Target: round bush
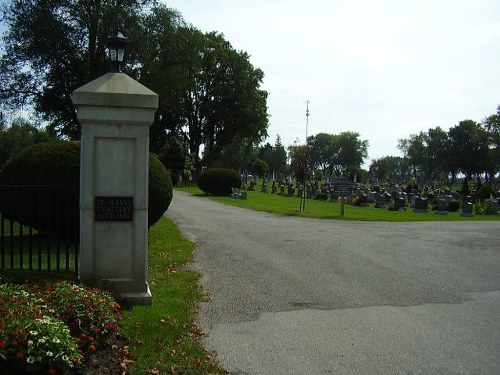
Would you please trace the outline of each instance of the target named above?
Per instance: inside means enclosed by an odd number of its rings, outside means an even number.
[[[328,194],[326,193],[318,193],[315,197],[314,199],[317,200],[325,201],[328,200]]]
[[[241,176],[233,170],[222,168],[212,168],[205,171],[198,177],[197,184],[199,188],[207,194],[224,196],[232,194],[232,188],[240,188],[242,181]]]
[[[149,156],[149,188],[148,192],[149,196],[148,203],[149,207],[148,216],[148,226],[150,227],[156,223],[162,216],[168,208],[171,202],[173,195],[173,189],[170,175],[160,160],[155,155],[151,154]]]
[[[74,236],[78,233],[79,223],[79,185],[80,163],[80,143],[59,141],[36,144],[25,149],[6,163],[0,172],[0,185],[59,185],[76,186],[76,194],[50,195],[50,190],[38,193],[34,199],[38,204],[34,205],[28,204],[28,200],[16,194],[23,194],[22,189],[17,188],[8,194],[4,193],[0,198],[0,210],[5,217],[22,223],[43,231],[57,232]],[[167,209],[172,199],[172,185],[170,176],[163,165],[156,156],[150,154],[149,161],[149,204],[148,223],[150,227],[156,223]],[[47,215],[40,215],[41,209],[45,213],[50,212],[50,220],[47,220]],[[74,210],[74,214],[67,214],[66,210]],[[17,202],[14,208],[11,202]]]

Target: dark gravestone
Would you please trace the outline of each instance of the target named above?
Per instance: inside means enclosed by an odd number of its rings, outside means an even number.
[[[375,198],[375,207],[378,208],[385,208],[385,199],[384,195],[380,194],[377,194]]]
[[[419,197],[418,196],[415,198],[415,202],[413,212],[421,213],[425,213],[428,212],[428,199]]]
[[[438,206],[436,212],[435,210],[435,214],[443,215],[447,215],[449,213],[446,211],[447,205],[446,200],[442,198],[441,198],[439,199],[438,200]]]
[[[464,202],[463,205],[462,214],[461,212],[460,216],[468,217],[472,217],[474,216],[473,209],[473,204],[470,202]]]
[[[402,197],[398,197],[394,202],[395,205],[397,210],[407,211],[406,210],[406,203],[404,198]]]

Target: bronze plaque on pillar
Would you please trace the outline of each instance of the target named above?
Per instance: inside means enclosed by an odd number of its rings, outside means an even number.
[[[133,221],[133,212],[134,208],[133,203],[133,197],[95,197],[95,221],[111,221],[128,222]]]

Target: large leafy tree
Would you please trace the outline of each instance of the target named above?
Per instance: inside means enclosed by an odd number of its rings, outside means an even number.
[[[413,170],[413,176],[431,180],[437,179],[445,172],[449,172],[449,154],[448,150],[449,146],[448,134],[440,127],[430,129],[426,132],[422,131],[418,134],[413,134],[407,139],[400,139],[398,142],[398,147],[409,161]]]
[[[105,45],[107,37],[114,29],[123,26],[117,22],[129,25],[136,23],[142,10],[149,1],[127,0],[45,0],[13,0],[2,7],[3,19],[8,28],[2,40],[4,50],[0,62],[0,98],[3,104],[14,107],[30,105],[42,119],[49,122],[49,126],[54,132],[72,139],[79,139],[80,132],[72,99],[73,90],[99,76],[106,70]]]
[[[308,145],[310,150],[311,162],[314,168],[320,168],[326,176],[327,170],[334,174],[338,177],[343,176],[348,176],[352,177],[359,172],[364,160],[367,156],[368,141],[359,139],[359,133],[353,132],[343,132],[339,134],[335,134],[320,133],[314,136],[308,137]]]
[[[410,167],[408,159],[406,158],[394,156],[386,156],[381,158],[372,160],[370,165],[369,170],[370,175],[378,179],[379,181],[384,182],[402,183],[407,181],[410,174]]]
[[[324,175],[326,175],[327,169],[331,166],[332,162],[337,156],[338,146],[336,143],[336,139],[334,135],[325,133],[320,133],[316,135],[309,136],[307,140],[310,150],[310,157],[313,168],[317,169],[321,169]]]
[[[159,5],[143,20],[142,30],[144,42],[136,47],[143,58],[136,65],[136,70],[140,71],[140,81],[160,95],[160,105],[157,118],[151,130],[160,144],[168,132],[172,131],[183,137],[188,143],[192,154],[198,156],[203,149],[203,165],[210,166],[226,152],[225,148],[230,147],[234,139],[250,140],[256,145],[267,136],[268,119],[266,102],[268,93],[260,89],[264,72],[253,67],[246,52],[234,50],[231,45],[221,34],[214,32],[204,33],[184,23],[177,14],[164,6]]]
[[[368,140],[360,140],[360,133],[348,131],[340,133],[337,137],[338,157],[335,166],[337,176],[343,175],[353,177],[361,168],[361,166],[368,155],[367,151],[368,147]]]
[[[30,104],[43,119],[50,122],[50,128],[60,135],[75,139],[79,138],[80,131],[72,101],[73,90],[107,71],[105,53],[106,37],[116,28],[126,26],[126,33],[131,41],[128,50],[130,58],[125,68],[126,72],[160,95],[160,103],[150,135],[152,151],[159,153],[164,149],[172,131],[181,142],[187,142],[191,154],[197,159],[203,150],[203,163],[210,166],[236,137],[258,144],[266,135],[268,121],[266,101],[267,93],[260,88],[264,72],[253,67],[247,53],[234,50],[222,35],[214,32],[205,34],[185,23],[179,13],[151,0],[46,0],[13,0],[4,10],[4,19],[9,28],[4,38],[4,51],[0,65],[0,96],[2,102],[15,106],[25,103]]]
[[[490,147],[489,158],[488,171],[491,178],[496,174],[500,172],[500,104],[497,108],[497,113],[489,116],[484,119],[482,123],[486,130],[489,138]]]
[[[448,133],[449,141],[449,152],[450,156],[449,161],[451,168],[457,168],[469,178],[484,172],[488,170],[489,154],[489,145],[488,134],[480,124],[472,120],[463,120],[457,125],[449,129]]]
[[[287,157],[286,151],[284,147],[281,142],[281,139],[279,135],[277,135],[276,140],[274,146],[268,142],[264,145],[260,147],[258,157],[263,160],[268,164],[270,173],[275,176],[280,173],[284,172],[286,167]]]

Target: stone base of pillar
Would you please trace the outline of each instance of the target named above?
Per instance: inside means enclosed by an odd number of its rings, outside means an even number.
[[[120,293],[118,298],[122,304],[127,305],[152,305],[152,295],[149,288],[149,285],[147,285],[147,292],[130,292]]]

